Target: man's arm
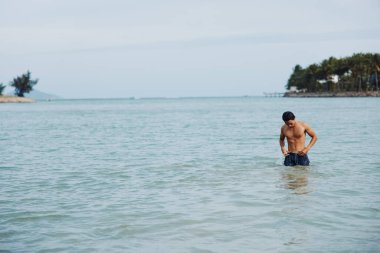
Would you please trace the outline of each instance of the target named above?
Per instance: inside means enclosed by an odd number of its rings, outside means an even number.
[[[282,126],[281,130],[279,142],[281,149],[282,152],[284,156],[288,155],[288,152],[286,148],[285,147],[285,135],[283,133],[283,128]]]
[[[306,155],[311,148],[316,142],[317,140],[317,136],[313,129],[308,125],[306,124],[304,124],[305,131],[311,138],[310,142],[309,143],[303,150],[298,153],[301,155]]]

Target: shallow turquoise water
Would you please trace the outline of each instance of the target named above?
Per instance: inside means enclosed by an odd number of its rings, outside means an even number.
[[[111,100],[67,100],[29,104],[0,104],[0,252],[377,252],[380,244],[380,98],[270,98],[246,97],[242,98],[215,98]],[[283,167],[278,141],[282,113],[285,109],[293,111],[298,118],[310,123],[320,139],[309,153],[311,167]]]

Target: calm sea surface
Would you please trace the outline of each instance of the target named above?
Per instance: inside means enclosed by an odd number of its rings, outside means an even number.
[[[0,252],[174,252],[380,252],[380,98],[274,98],[244,97],[239,98],[140,99],[132,100],[67,100],[26,104],[0,104]],[[278,142],[282,113],[285,109],[293,111],[298,119],[306,121],[318,133],[319,140],[309,153],[311,167],[284,167]]]

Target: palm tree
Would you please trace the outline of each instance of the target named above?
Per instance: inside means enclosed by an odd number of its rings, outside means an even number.
[[[1,82],[0,84],[0,96],[1,96],[6,86],[4,86]]]
[[[17,77],[13,79],[13,81],[9,85],[15,88],[15,95],[20,97],[24,97],[24,93],[28,93],[33,90],[33,86],[37,84],[38,80],[39,79],[31,80],[31,75],[30,71],[27,71],[27,73]]]
[[[354,91],[358,91],[357,92],[361,91],[361,74],[363,67],[363,65],[361,61],[361,53],[356,53],[358,54],[353,54],[353,56],[349,58],[349,66],[352,73],[353,85]]]
[[[336,59],[334,66],[333,74],[338,76],[338,81],[336,84],[338,91],[344,91],[348,89],[349,88],[345,87],[344,77],[349,74],[350,69],[348,65],[348,61],[347,58]]]
[[[299,89],[303,88],[304,69],[299,65],[296,65],[293,70],[293,72],[290,77],[286,86],[286,89],[289,90],[293,86],[297,87],[297,89]]]
[[[378,78],[378,71],[380,71],[380,54],[375,54],[373,58],[374,59],[375,67],[375,77],[376,87],[376,91],[379,91]]]
[[[317,81],[318,65],[316,64],[312,64],[308,66],[305,71],[306,72],[305,75],[306,88],[308,92],[315,92],[317,89]]]

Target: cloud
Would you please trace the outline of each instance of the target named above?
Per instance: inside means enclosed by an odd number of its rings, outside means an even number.
[[[299,34],[298,40],[313,39],[319,39],[318,34],[327,39],[337,37],[333,34],[345,34],[363,29],[380,33],[377,25],[380,20],[378,12],[371,9],[376,5],[376,1],[345,1],[344,5],[339,1],[246,1],[242,0],[232,1],[164,1],[159,3],[155,1],[83,1],[54,1],[44,0],[16,1],[4,0],[0,3],[5,13],[0,17],[0,53],[24,53],[48,51],[79,50],[109,47],[130,46],[175,42],[208,41],[218,42],[231,40],[268,41],[272,42],[278,38],[280,43],[285,40],[292,40]]]
[[[0,8],[3,12],[0,16],[0,67],[2,71],[2,80],[6,81],[28,69],[40,79],[39,86],[42,90],[68,97],[161,96],[178,96],[260,94],[264,91],[281,91],[294,64],[308,65],[330,56],[347,56],[357,52],[370,52],[379,51],[380,35],[378,10],[380,5],[376,0],[353,1],[321,0],[264,1],[248,0],[229,1],[225,0],[167,0],[163,1],[91,0],[0,0]]]

